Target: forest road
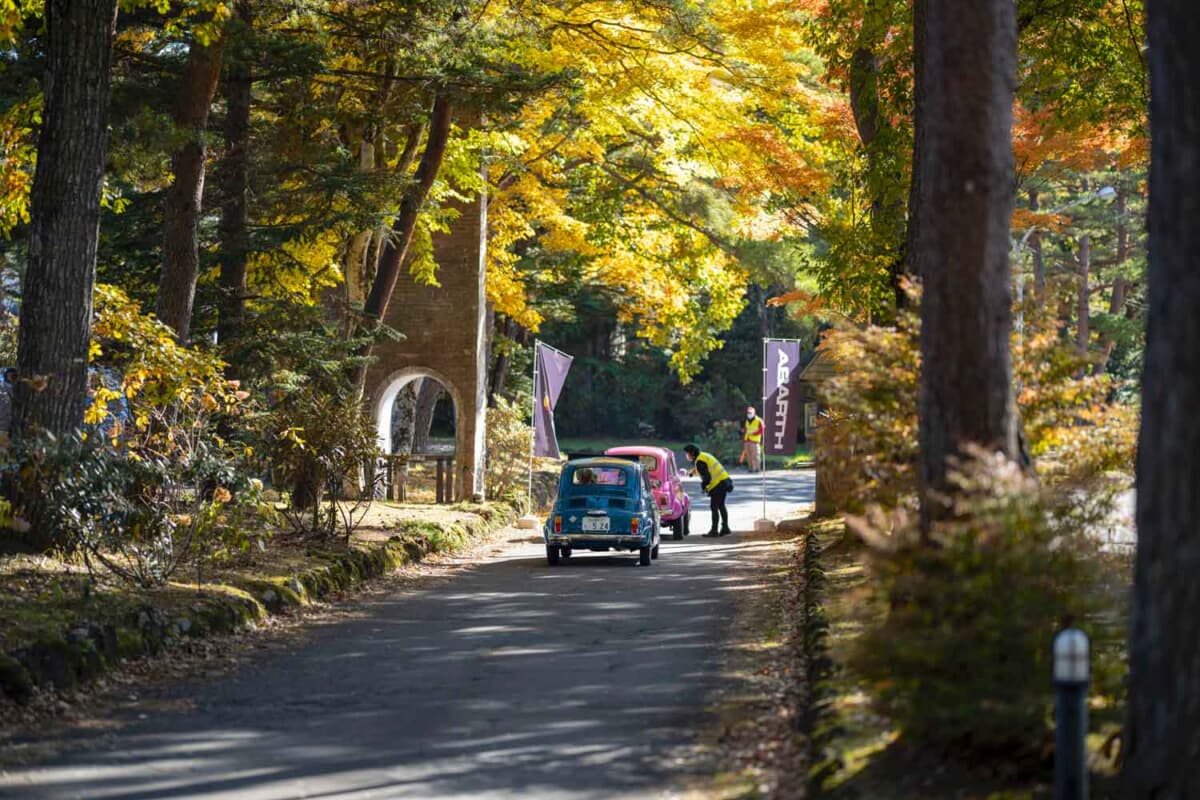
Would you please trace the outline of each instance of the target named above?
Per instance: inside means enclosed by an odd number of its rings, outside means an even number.
[[[78,732],[68,751],[49,762],[0,772],[0,798],[240,798],[355,798],[676,798],[704,762],[686,755],[710,720],[705,699],[722,679],[720,645],[728,631],[733,596],[760,580],[738,555],[761,545],[741,535],[705,539],[707,503],[697,496],[696,533],[680,542],[665,539],[659,560],[644,569],[629,555],[581,554],[562,567],[547,567],[543,546],[526,532],[509,531],[510,546],[434,585],[364,595],[335,623],[314,627],[298,645],[253,658],[229,678],[153,688],[155,708],[187,708],[128,715],[114,733]],[[778,510],[812,500],[812,471],[767,476],[780,495]],[[735,531],[749,529],[762,510],[746,476],[734,476],[738,487],[731,497]]]

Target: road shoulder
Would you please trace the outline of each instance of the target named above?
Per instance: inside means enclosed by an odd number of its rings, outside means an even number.
[[[735,542],[740,568],[754,572],[757,578],[737,593],[722,650],[720,683],[708,701],[714,720],[710,728],[702,733],[701,751],[708,760],[711,779],[685,793],[684,797],[729,800],[744,798],[803,798],[808,768],[807,738],[800,732],[803,722],[805,661],[801,626],[802,598],[801,540],[794,532],[739,534]]]

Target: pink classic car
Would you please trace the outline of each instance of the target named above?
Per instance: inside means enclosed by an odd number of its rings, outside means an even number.
[[[604,455],[638,459],[650,477],[652,491],[658,508],[661,524],[670,527],[675,540],[679,540],[690,533],[690,521],[691,499],[682,484],[673,452],[666,448],[636,445],[608,448]]]

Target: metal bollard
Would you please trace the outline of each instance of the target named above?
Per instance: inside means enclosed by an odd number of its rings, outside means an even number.
[[[1053,645],[1053,676],[1057,691],[1055,714],[1056,726],[1055,771],[1055,800],[1086,800],[1089,795],[1086,745],[1087,723],[1087,691],[1090,679],[1089,639],[1084,632],[1076,628],[1066,628],[1056,635]]]

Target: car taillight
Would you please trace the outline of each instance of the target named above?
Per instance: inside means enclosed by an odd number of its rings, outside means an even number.
[[[664,508],[669,505],[669,499],[665,496],[659,496],[659,506]]]
[[[562,516],[554,516],[554,529],[555,533],[562,533]]]
[[[634,517],[631,521],[631,532],[633,535],[637,535],[639,530],[640,518]]]

